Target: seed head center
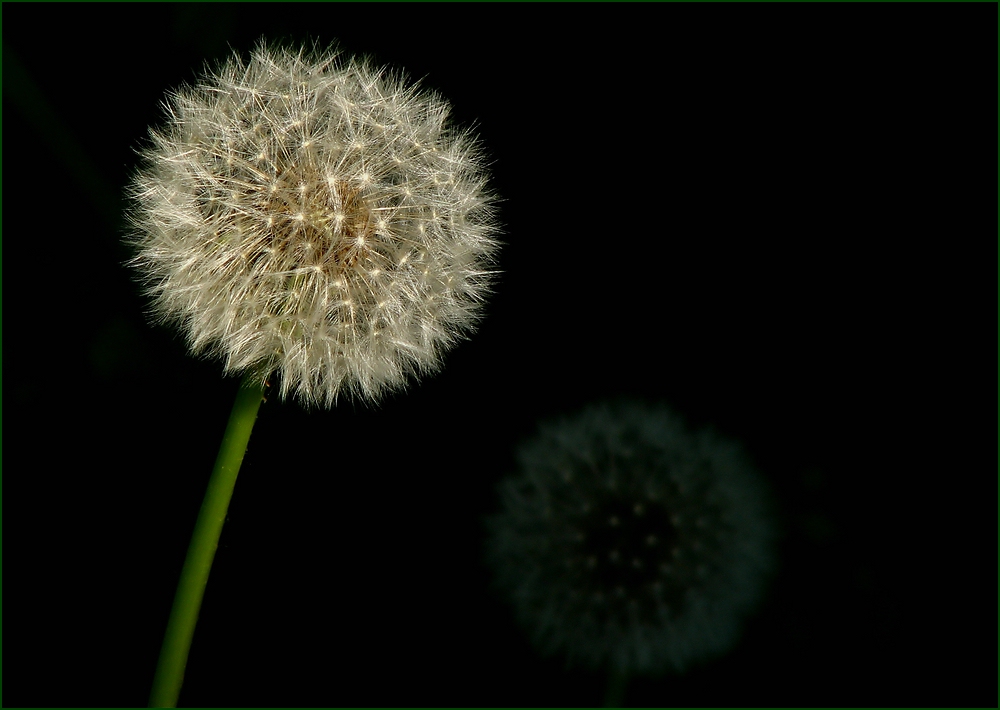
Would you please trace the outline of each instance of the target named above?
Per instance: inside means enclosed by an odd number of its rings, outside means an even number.
[[[264,191],[262,208],[268,216],[270,247],[290,269],[314,268],[332,277],[342,276],[345,271],[357,268],[375,268],[381,259],[372,249],[376,244],[376,230],[371,208],[361,189],[342,179],[323,178],[315,171],[290,170],[275,179],[278,189]]]

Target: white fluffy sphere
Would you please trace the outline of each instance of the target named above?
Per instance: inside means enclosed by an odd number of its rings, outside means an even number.
[[[156,316],[181,328],[193,352],[221,357],[227,372],[248,372],[262,379],[278,372],[282,397],[291,394],[307,404],[329,406],[345,391],[369,399],[406,382],[407,376],[437,369],[442,352],[472,330],[489,287],[497,231],[482,158],[470,133],[449,129],[446,102],[367,62],[341,58],[335,51],[279,50],[260,45],[246,64],[235,56],[195,86],[183,88],[168,97],[166,125],[152,132],[144,166],[132,181],[131,241],[138,253],[131,263],[146,282]]]

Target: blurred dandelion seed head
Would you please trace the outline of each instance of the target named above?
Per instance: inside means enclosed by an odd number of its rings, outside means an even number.
[[[683,670],[690,664],[722,654],[737,642],[742,619],[759,600],[773,562],[772,530],[764,487],[736,445],[709,433],[691,434],[669,410],[631,403],[590,407],[575,417],[547,425],[519,450],[520,472],[501,483],[502,511],[491,519],[488,555],[497,573],[498,584],[514,604],[517,616],[544,653],[564,652],[573,663],[644,674]]]
[[[157,318],[180,327],[193,353],[220,357],[227,372],[250,372],[262,380],[277,371],[282,397],[292,395],[308,405],[331,406],[344,393],[371,399],[417,375],[438,369],[443,352],[472,331],[489,290],[498,233],[483,158],[472,134],[448,126],[448,103],[385,69],[329,51],[273,49],[261,43],[246,64],[235,56],[195,84],[168,96],[166,125],[152,132],[143,167],[131,183],[130,241],[137,251],[131,263],[146,284]]]

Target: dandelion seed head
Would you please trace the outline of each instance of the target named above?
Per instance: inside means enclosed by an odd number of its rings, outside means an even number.
[[[483,158],[474,137],[447,124],[448,103],[385,69],[326,50],[275,49],[261,43],[247,63],[234,56],[193,85],[168,96],[166,123],[152,132],[142,167],[132,181],[129,241],[137,252],[131,263],[145,284],[157,319],[180,327],[193,353],[221,358],[225,371],[279,376],[281,397],[293,396],[309,405],[330,406],[344,393],[370,400],[440,366],[442,353],[472,331],[490,287],[498,234]]]
[[[742,619],[759,600],[773,562],[772,527],[764,486],[735,444],[708,433],[692,434],[669,410],[632,403],[590,407],[574,417],[548,424],[519,450],[520,470],[501,484],[502,511],[489,520],[488,555],[496,571],[498,586],[513,603],[518,617],[543,653],[564,653],[570,662],[646,675],[679,670],[727,651],[738,639]]]

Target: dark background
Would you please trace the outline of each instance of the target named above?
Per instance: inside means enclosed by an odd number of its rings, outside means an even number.
[[[121,193],[164,93],[234,50],[246,55],[258,38],[339,40],[344,50],[403,68],[451,100],[458,123],[475,125],[492,159],[505,240],[496,287],[476,336],[449,353],[442,372],[380,402],[311,413],[273,398],[263,406],[233,499],[192,650],[181,704],[236,706],[589,705],[603,701],[605,678],[539,658],[490,586],[482,558],[483,516],[496,509],[495,484],[513,468],[513,449],[542,420],[617,395],[666,402],[690,421],[742,441],[773,487],[782,516],[781,571],[737,650],[683,676],[633,682],[629,704],[685,706],[808,705],[997,705],[995,494],[994,317],[996,74],[996,5],[632,5],[5,5],[3,39],[7,356],[5,706],[143,705],[147,694],[179,568],[237,385],[216,363],[189,358],[178,335],[145,322],[145,304],[123,263]]]

